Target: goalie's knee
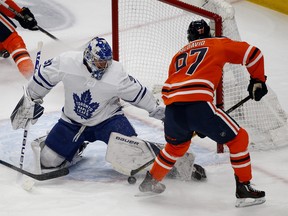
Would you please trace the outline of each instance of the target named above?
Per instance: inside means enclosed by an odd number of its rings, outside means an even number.
[[[40,164],[41,167],[48,168],[55,168],[60,166],[65,160],[65,158],[58,154],[46,145],[45,142],[47,135],[40,137],[31,142],[31,146],[33,150],[35,155],[39,158],[38,160]]]
[[[65,158],[58,154],[46,145],[45,144],[42,150],[41,149],[40,158],[41,166],[45,168],[55,168],[61,166],[65,160]]]

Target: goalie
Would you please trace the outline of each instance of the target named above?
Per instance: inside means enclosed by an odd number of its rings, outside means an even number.
[[[104,38],[95,37],[89,43],[84,52],[73,51],[64,53],[59,56],[44,62],[29,82],[24,96],[15,109],[11,117],[12,125],[14,129],[25,128],[28,122],[32,119],[34,124],[43,111],[39,102],[50,92],[50,90],[60,82],[64,84],[65,98],[65,103],[63,108],[61,117],[51,130],[47,136],[41,137],[32,142],[32,148],[36,157],[39,173],[44,168],[58,168],[74,164],[79,159],[88,142],[92,142],[99,140],[108,144],[107,159],[114,166],[116,170],[124,174],[128,174],[127,170],[135,169],[136,166],[141,165],[157,155],[161,148],[155,144],[150,144],[145,146],[145,142],[136,138],[137,134],[132,126],[124,114],[120,103],[120,99],[149,112],[149,116],[158,119],[164,119],[164,108],[159,106],[152,93],[136,79],[126,73],[119,62],[112,60],[112,51],[110,46]],[[189,179],[191,179],[192,171],[193,167],[198,167],[197,171],[192,175],[199,179],[206,178],[205,172],[203,168],[199,166],[193,166],[194,156],[190,154],[182,160],[187,159],[190,160],[186,170],[189,170]],[[136,150],[135,146],[130,145],[130,152],[126,151],[127,155],[120,155],[124,147],[127,151],[124,140],[130,143],[136,142],[140,143]],[[125,162],[121,159],[135,156],[131,153],[136,152],[135,164],[131,163],[132,160]],[[179,173],[188,173],[183,169],[179,168]],[[110,157],[116,153],[120,157]]]

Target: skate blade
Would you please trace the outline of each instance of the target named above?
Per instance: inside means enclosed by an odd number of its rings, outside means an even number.
[[[238,198],[236,201],[235,207],[239,208],[243,207],[247,207],[257,205],[263,204],[266,200],[265,197],[261,197],[263,198],[254,198],[256,199],[250,198]]]

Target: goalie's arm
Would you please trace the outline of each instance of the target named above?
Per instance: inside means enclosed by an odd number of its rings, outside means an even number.
[[[158,102],[154,96],[151,91],[150,91],[137,80],[128,74],[122,81],[119,88],[119,97],[125,101],[139,108],[144,109],[149,112],[149,116],[163,121],[165,117],[165,108],[161,106],[160,107]]]

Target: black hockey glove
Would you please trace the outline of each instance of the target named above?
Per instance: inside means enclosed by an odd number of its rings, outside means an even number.
[[[33,31],[38,30],[37,22],[34,16],[30,10],[28,8],[24,7],[23,7],[21,12],[20,13],[23,17],[23,18],[16,16],[15,18],[20,24],[23,28],[28,29]]]
[[[266,95],[268,92],[267,86],[266,86],[265,82],[263,82],[259,80],[251,78],[248,87],[247,91],[249,92],[250,97],[256,101],[260,101],[262,97]],[[266,79],[266,76],[265,77]]]

